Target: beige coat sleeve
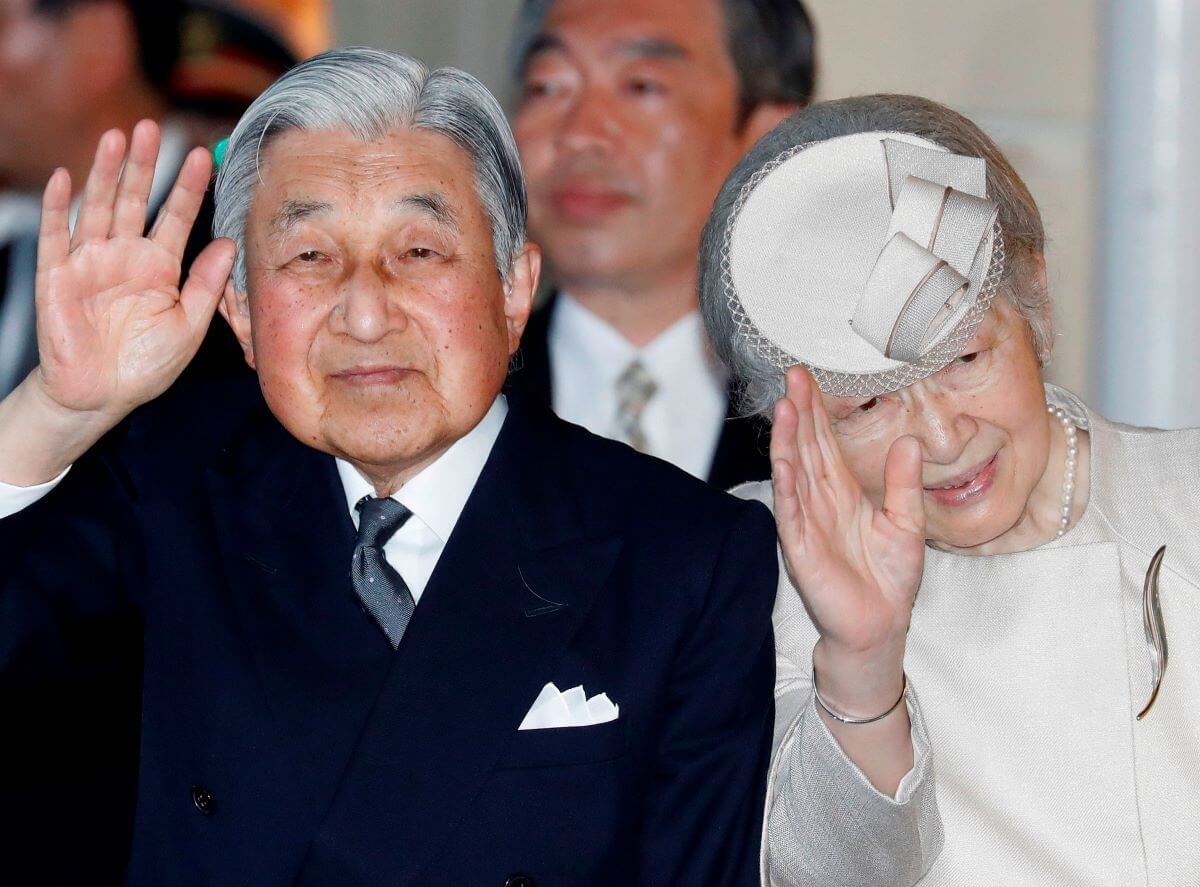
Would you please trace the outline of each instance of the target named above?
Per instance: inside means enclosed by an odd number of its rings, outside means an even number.
[[[874,887],[904,887],[915,884],[933,865],[943,846],[943,829],[937,807],[934,772],[926,729],[919,708],[916,689],[910,684],[907,694],[915,756],[913,770],[902,780],[895,799],[879,793],[848,758],[816,712],[811,681],[811,654],[818,637],[796,590],[791,586],[781,560],[779,588],[773,616],[777,654],[775,737],[765,814],[761,858],[762,882],[773,887]],[[773,506],[769,482],[735,487],[732,494]]]
[[[916,884],[935,862],[943,843],[942,824],[938,813],[931,754],[914,687],[906,693],[915,753],[914,768],[902,780],[895,799],[879,793],[846,756],[816,711],[810,682],[799,682],[790,689],[776,693],[777,739],[768,789],[762,856],[763,883],[779,887],[837,887],[841,885],[903,887]]]

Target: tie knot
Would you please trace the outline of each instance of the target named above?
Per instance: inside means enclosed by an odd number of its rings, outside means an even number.
[[[354,507],[360,512],[358,539],[359,544],[368,546],[383,547],[387,542],[405,523],[412,515],[411,511],[393,498],[379,498],[368,495],[359,500]]]
[[[657,390],[657,384],[639,360],[633,360],[618,378],[616,384],[620,411],[635,419],[639,418],[648,402]]]

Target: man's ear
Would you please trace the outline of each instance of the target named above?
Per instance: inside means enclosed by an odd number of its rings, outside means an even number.
[[[517,350],[531,311],[541,271],[541,251],[538,245],[530,241],[526,241],[521,252],[516,257],[510,270],[509,279],[504,288],[505,294],[504,310],[509,334],[509,352],[511,356]]]
[[[227,283],[217,309],[229,324],[243,351],[246,361],[251,368],[255,368],[250,312],[247,295],[236,288],[231,276]]]
[[[764,135],[785,119],[800,109],[800,105],[789,102],[764,102],[754,108],[744,122],[741,131],[741,136],[744,148],[748,149]]]

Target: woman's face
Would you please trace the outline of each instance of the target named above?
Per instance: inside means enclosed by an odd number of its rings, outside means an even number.
[[[824,403],[847,464],[877,508],[882,506],[885,456],[893,442],[904,434],[913,436],[921,443],[928,539],[953,549],[1010,550],[1006,541],[1017,541],[1030,531],[1030,498],[1057,504],[1057,489],[1047,469],[1052,427],[1047,413],[1041,370],[1028,325],[1006,299],[998,299],[959,358],[940,371],[901,390],[870,399],[824,396]]]

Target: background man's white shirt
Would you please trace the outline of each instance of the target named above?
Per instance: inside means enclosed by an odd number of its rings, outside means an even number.
[[[638,359],[658,386],[640,417],[649,452],[676,465],[702,480],[709,474],[727,412],[727,372],[709,346],[698,310],[688,314],[642,348],[634,346],[616,330],[566,293],[560,294],[552,315],[548,335],[553,409],[558,416],[600,435],[613,437],[618,415],[617,379],[630,363]]]

